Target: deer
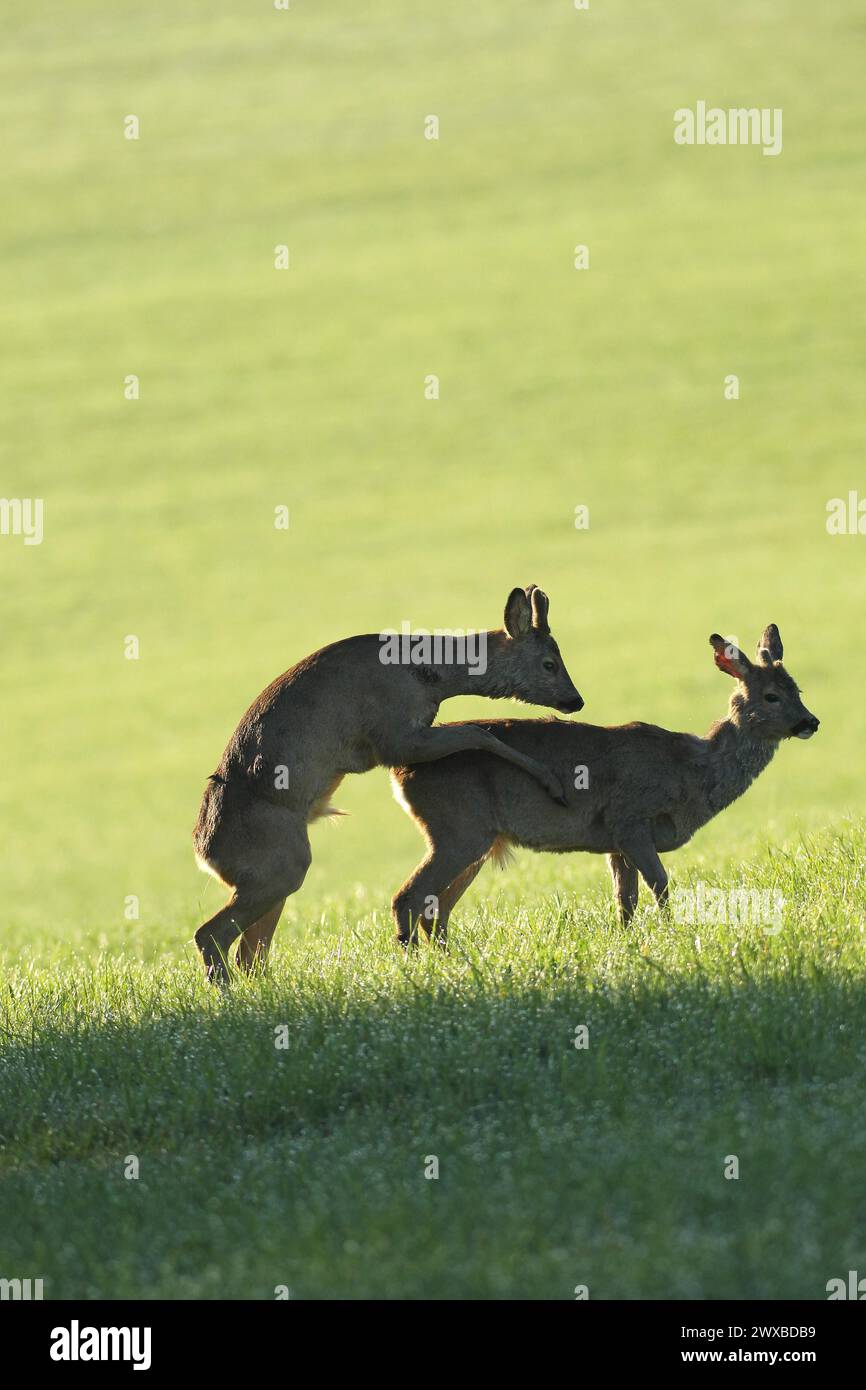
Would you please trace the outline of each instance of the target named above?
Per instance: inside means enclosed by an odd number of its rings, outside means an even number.
[[[736,681],[726,718],[713,724],[705,737],[671,731],[642,722],[605,727],[554,719],[492,720],[481,725],[505,745],[547,765],[569,788],[567,807],[553,805],[516,766],[473,749],[434,763],[392,770],[394,796],[421,829],[429,852],[391,901],[398,941],[404,946],[416,944],[418,925],[438,944],[446,945],[449,914],[489,858],[504,868],[516,846],[539,852],[586,852],[606,855],[619,919],[627,926],[637,909],[640,875],[661,910],[668,900],[668,878],[659,856],[683,847],[699,829],[742,795],[771,761],[783,739],[808,739],[818,730],[819,720],[802,704],[799,688],[782,664],[783,647],[777,626],[765,628],[753,664],[736,646],[715,633],[709,638],[717,668]]]
[[[308,827],[314,820],[341,815],[330,800],[346,774],[361,774],[378,766],[420,765],[462,752],[483,751],[536,779],[543,795],[566,805],[560,775],[528,753],[501,742],[493,731],[478,724],[432,725],[442,700],[475,693],[493,698],[511,698],[569,713],[581,710],[584,702],[569,676],[549,625],[549,598],[536,584],[511,590],[504,609],[504,628],[478,633],[471,660],[465,640],[395,649],[392,635],[368,634],[337,641],[307,656],[268,685],[242,717],[204,791],[193,838],[198,865],[231,890],[227,903],[196,930],[195,939],[208,980],[223,987],[230,979],[228,955],[239,936],[235,965],[247,973],[264,964],[285,900],[301,887],[312,859]]]

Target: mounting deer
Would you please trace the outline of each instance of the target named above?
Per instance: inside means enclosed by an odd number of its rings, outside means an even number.
[[[548,598],[536,585],[512,590],[505,607],[504,629],[477,633],[479,653],[468,659],[465,643],[432,641],[417,665],[418,645],[394,657],[394,639],[383,634],[357,636],[329,645],[299,662],[265,689],[243,717],[205,789],[193,838],[198,863],[232,890],[228,903],[198,929],[195,936],[209,979],[222,984],[228,979],[227,956],[233,942],[241,936],[235,963],[247,970],[265,957],[286,898],[300,888],[312,860],[307,825],[316,818],[341,814],[328,803],[345,774],[365,772],[377,766],[417,765],[462,751],[482,750],[535,777],[545,796],[567,804],[558,775],[526,752],[501,743],[488,728],[473,724],[430,727],[443,699],[472,694],[521,700],[567,712],[579,711],[584,703],[567,673],[548,624]]]
[[[398,938],[404,945],[415,940],[418,925],[444,943],[449,915],[488,857],[506,863],[511,845],[552,852],[582,851],[607,854],[619,916],[627,923],[637,909],[639,873],[662,907],[667,899],[667,876],[658,855],[685,845],[697,830],[740,796],[770,762],[783,738],[810,738],[820,723],[803,705],[797,685],[782,665],[783,647],[776,625],[768,626],[758,646],[756,665],[716,633],[710,637],[717,667],[737,681],[727,718],[713,725],[705,738],[637,722],[609,728],[553,720],[494,720],[481,725],[504,745],[547,765],[569,788],[567,809],[556,807],[513,767],[482,752],[467,752],[435,764],[402,767],[391,774],[396,796],[427,838],[429,853],[392,900]]]

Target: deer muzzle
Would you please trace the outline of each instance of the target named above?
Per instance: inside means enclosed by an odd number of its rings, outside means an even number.
[[[561,713],[578,713],[584,706],[584,699],[575,691],[575,698],[560,702],[556,707]]]

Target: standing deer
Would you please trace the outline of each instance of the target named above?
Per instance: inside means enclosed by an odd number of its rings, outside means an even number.
[[[514,698],[568,712],[580,711],[584,703],[568,674],[548,624],[548,598],[539,588],[513,589],[505,606],[504,629],[478,634],[486,663],[453,659],[417,664],[383,661],[384,635],[358,636],[334,643],[305,658],[266,688],[242,718],[204,792],[193,839],[199,865],[232,889],[228,903],[197,930],[195,936],[209,979],[222,984],[228,979],[227,956],[233,942],[241,935],[236,962],[245,971],[265,957],[286,898],[300,888],[312,860],[307,825],[317,818],[340,814],[328,802],[346,773],[363,773],[375,767],[425,763],[465,750],[483,750],[530,774],[548,796],[566,806],[559,775],[525,752],[500,742],[491,730],[476,724],[430,727],[442,700],[458,695],[481,694],[494,698]]]
[[[607,728],[555,720],[494,720],[481,725],[508,747],[544,763],[570,787],[567,809],[557,808],[513,767],[482,752],[467,752],[432,765],[403,767],[391,773],[396,797],[420,826],[430,852],[392,900],[398,940],[405,945],[415,940],[418,924],[444,944],[450,912],[489,857],[504,865],[513,844],[537,851],[606,853],[621,921],[628,923],[637,908],[639,873],[662,907],[667,900],[667,876],[658,855],[684,846],[699,828],[739,797],[770,762],[782,738],[811,738],[820,723],[803,705],[797,685],[782,665],[783,647],[776,625],[768,626],[758,646],[756,665],[716,633],[710,637],[717,667],[737,681],[727,718],[713,725],[704,738],[638,722]]]

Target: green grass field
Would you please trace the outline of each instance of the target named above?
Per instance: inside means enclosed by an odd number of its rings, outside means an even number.
[[[827,535],[826,502],[866,486],[863,453],[866,18],[854,0],[731,4],[547,0],[261,4],[183,3],[0,6],[0,97],[7,209],[0,231],[3,497],[45,499],[43,544],[0,535],[4,659],[0,970],[0,1209],[0,1277],[44,1277],[46,1297],[274,1297],[489,1297],[602,1298],[823,1297],[827,1279],[866,1266],[862,1081],[866,1051],[864,807],[866,537]],[[313,831],[314,865],[278,930],[271,974],[218,998],[202,980],[190,937],[222,896],[194,867],[190,836],[203,786],[240,714],[271,677],[328,640],[387,627],[493,627],[511,586],[533,581],[551,594],[551,624],[594,723],[638,718],[700,733],[725,711],[731,683],[714,669],[707,634],[734,634],[749,653],[766,623],[779,624],[789,667],[823,726],[810,744],[788,743],[753,790],[666,863],[676,882],[777,888],[785,897],[784,928],[679,925],[646,909],[627,932],[614,923],[603,861],[522,855],[506,877],[486,868],[452,919],[449,954],[396,955],[387,904],[423,849],[380,771],[345,781],[337,799],[351,816]],[[697,102],[784,110],[784,151],[676,146],[672,113]],[[532,711],[460,699],[441,718]],[[590,247],[590,269],[574,270],[575,245]],[[724,1179],[725,1156],[739,1156],[740,1179]]]

